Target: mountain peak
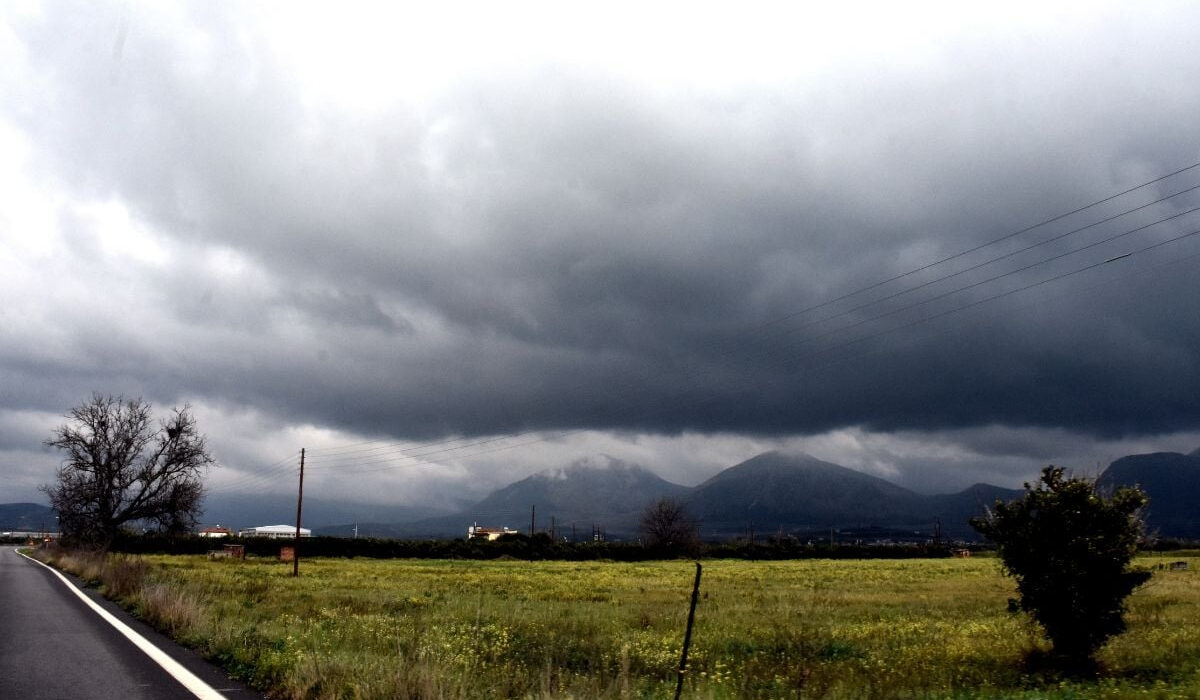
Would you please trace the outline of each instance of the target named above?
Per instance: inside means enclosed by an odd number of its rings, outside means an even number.
[[[560,468],[542,471],[493,492],[469,509],[468,513],[491,522],[520,522],[516,518],[536,506],[538,515],[547,518],[556,516],[610,523],[634,519],[648,503],[656,498],[680,496],[687,491],[685,487],[665,481],[646,468],[604,454],[578,460]]]
[[[920,497],[915,493],[879,478],[825,461],[804,453],[767,452],[724,470],[696,488],[689,500],[694,515],[717,529],[744,527],[750,521],[783,525],[824,526],[846,523],[869,523],[887,520],[910,521],[919,510]]]
[[[589,476],[593,475],[598,472],[616,473],[627,472],[651,474],[653,473],[639,465],[623,461],[606,454],[599,454],[578,459],[565,466],[547,469],[534,473],[531,478],[559,481]]]
[[[871,481],[887,485],[893,488],[900,488],[874,476],[822,460],[804,452],[769,451],[748,459],[717,474],[704,483],[718,482],[731,478],[744,478],[750,475],[760,478],[775,476],[786,476],[812,478],[835,478]]]

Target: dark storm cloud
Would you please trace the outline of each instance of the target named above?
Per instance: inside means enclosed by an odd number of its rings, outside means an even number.
[[[1200,318],[1191,307],[1199,289],[1193,266],[1154,267],[1200,250],[1193,239],[932,322],[925,318],[1200,227],[1195,216],[878,320],[873,317],[1068,249],[1072,238],[875,307],[846,310],[985,258],[985,252],[814,312],[798,311],[1085,204],[1199,159],[1191,124],[1200,109],[1199,60],[1181,39],[1194,18],[1163,17],[1041,32],[1019,48],[1000,38],[958,43],[919,67],[864,59],[828,75],[802,73],[784,83],[707,91],[644,82],[605,68],[553,64],[479,71],[419,104],[396,100],[374,113],[354,114],[305,98],[300,79],[264,45],[267,31],[211,8],[195,9],[169,32],[134,15],[127,30],[110,7],[86,5],[22,20],[35,103],[3,106],[35,146],[37,177],[81,198],[116,199],[194,265],[142,277],[143,296],[121,314],[69,320],[67,352],[31,359],[29,347],[5,359],[27,405],[43,408],[82,387],[110,386],[168,400],[193,395],[350,430],[409,437],[578,428],[792,435],[856,426],[883,432],[997,425],[1068,430],[1112,437],[1195,429],[1200,419]],[[1111,212],[1200,181],[1195,171],[1109,206]],[[72,256],[99,256],[85,222],[77,239],[66,225]],[[1080,216],[1019,240],[1027,242],[1091,220]],[[1138,224],[1116,223],[1079,239],[1092,242]],[[35,399],[49,376],[70,387]],[[119,77],[111,73],[112,41],[121,42]]]

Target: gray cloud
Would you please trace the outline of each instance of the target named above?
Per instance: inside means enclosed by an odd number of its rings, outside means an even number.
[[[1189,46],[1196,10],[1186,5],[1098,10],[1066,25],[949,31],[920,50],[838,57],[814,64],[750,66],[731,81],[663,80],[619,60],[476,60],[420,97],[385,79],[372,109],[356,109],[315,93],[254,11],[207,6],[170,10],[85,4],[8,13],[0,123],[27,150],[21,173],[31,204],[54,210],[45,249],[37,253],[21,214],[0,220],[12,268],[1,353],[8,409],[58,412],[95,390],[144,395],[161,404],[192,402],[256,410],[280,426],[318,425],[346,435],[419,440],[533,430],[627,431],[631,435],[737,435],[760,446],[851,430],[957,440],[964,450],[959,473],[1008,473],[985,462],[1090,453],[1080,443],[1131,444],[1149,436],[1192,435],[1200,421],[1195,259],[1200,243],[1192,237],[956,313],[952,310],[1200,228],[1195,213],[988,283],[983,280],[1198,205],[1195,193],[937,284],[937,277],[1200,182],[1200,169],[989,249],[822,308],[805,309],[1067,211],[1198,159],[1190,124],[1200,109],[1199,60]],[[1068,435],[1074,451],[1051,445],[1026,435]],[[929,474],[944,473],[956,462],[927,456]],[[976,445],[990,429],[1002,431],[996,448]],[[891,300],[888,295],[926,281],[930,285]]]

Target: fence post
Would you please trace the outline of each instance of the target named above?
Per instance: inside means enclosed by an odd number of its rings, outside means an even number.
[[[682,692],[689,648],[693,627],[696,608],[698,601],[702,567],[700,563],[696,561],[696,571],[690,605],[678,674],[675,700],[679,700]]]

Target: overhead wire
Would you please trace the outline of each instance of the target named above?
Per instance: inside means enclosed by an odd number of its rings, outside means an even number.
[[[349,462],[317,464],[313,469],[332,469],[361,464],[372,464],[399,458],[405,458],[419,461],[428,456],[435,454],[442,454],[481,445],[490,444],[521,435],[509,435],[505,435],[484,437],[464,445],[412,454],[413,450],[399,450],[391,454],[379,455],[363,458]]]
[[[311,456],[323,458],[336,457],[351,454],[367,454],[396,447],[402,447],[406,449],[418,449],[426,447],[439,446],[469,438],[463,436],[456,436],[420,443],[400,442],[391,438],[380,440],[373,440],[355,444],[359,446],[351,448],[340,446],[324,448],[316,447],[310,450]]]
[[[921,325],[1001,299],[1095,269],[1111,263],[1111,259],[1088,265],[982,299],[892,328],[880,331],[845,342],[840,347],[821,351],[826,354],[858,344],[890,335],[896,332]],[[558,431],[549,431],[550,435],[538,435],[522,442],[496,446],[455,457],[463,460],[482,455],[536,444],[587,432],[588,429],[578,428]],[[435,460],[418,459],[415,463],[399,465],[376,462],[368,462],[348,466],[369,468],[351,468],[346,473],[355,475],[388,471],[398,468],[440,464]],[[1121,259],[1177,242],[1200,234],[1200,229],[1150,245],[1117,258]],[[807,369],[817,369],[842,363],[874,353],[879,350],[867,350],[854,355],[839,354]],[[1156,269],[1200,258],[1200,253],[1195,253],[1180,260],[1155,266]],[[502,436],[484,442],[495,442],[527,435],[535,431],[520,434]],[[1132,277],[1143,272],[1133,272],[1125,276]],[[1092,287],[1074,292],[1088,291]],[[948,329],[944,332],[950,332],[955,329]],[[1059,295],[1065,297],[1072,293]]]
[[[1200,190],[1200,183],[1139,206],[1017,249],[988,259],[965,268],[929,280],[824,317],[796,326],[790,326],[780,335],[788,335],[880,304],[996,263],[1067,238],[1172,199],[1181,195]],[[1195,207],[1131,230],[1102,242],[1106,242],[1194,212],[1200,211],[1200,207]]]
[[[453,458],[460,459],[563,437],[588,430],[573,429],[565,431],[552,431],[552,435],[506,445],[495,444],[546,431],[528,430],[471,440],[461,436],[415,445],[392,441],[372,440],[314,449],[324,462],[319,468],[350,470],[359,473],[437,463],[424,457],[459,451]],[[835,298],[778,317],[758,326],[761,330],[895,282],[1088,210],[1199,167],[1198,162],[1096,201],[903,273],[843,294]],[[818,320],[825,322],[895,298],[1062,239],[1200,188],[1198,184],[1180,191],[973,266],[860,305],[852,309]],[[945,293],[914,305],[919,306],[1032,268],[1198,210],[1192,209],[1064,254],[1060,254],[972,285]],[[1080,273],[1112,261],[1105,261],[1013,290],[917,321],[873,334],[868,337],[878,337],[1019,292]],[[863,337],[845,341],[847,345],[863,342]],[[484,445],[492,446],[472,452],[470,448]],[[893,315],[897,312],[889,312],[871,321]],[[1144,251],[1171,242],[1179,238],[1149,247]],[[409,461],[404,464],[394,464],[400,459]],[[425,451],[429,446],[443,449]],[[373,469],[362,469],[375,465],[384,465]]]
[[[966,291],[974,289],[1041,266],[1149,229],[1154,226],[1200,211],[1200,207],[1196,207],[1156,221],[1076,248],[1065,252],[1059,253],[991,277],[973,282],[879,314],[804,339],[801,344],[809,343],[908,311],[912,310]],[[909,290],[891,295],[879,301],[890,300],[921,287],[915,287]],[[876,304],[870,304],[855,308],[859,310]],[[953,276],[949,276],[936,281],[942,281]]]
[[[1105,279],[1079,289],[1067,290],[1051,297],[1036,300],[1014,308],[1009,311],[1039,308],[1048,303],[1055,303],[1077,296],[1082,293],[1101,290],[1110,295],[1118,293],[1113,282],[1145,276],[1149,273],[1200,261],[1200,252],[1195,252],[1177,259],[1156,264],[1144,269],[1136,269],[1112,279]],[[823,368],[856,360],[882,351],[884,347],[862,350],[856,354],[839,354],[816,368]],[[970,305],[972,308],[1018,294],[1028,290],[1058,280],[1049,280],[1028,285],[1024,288],[1012,290],[988,299],[980,300]],[[1088,269],[1064,273],[1060,278],[1066,277],[1103,267],[1111,263],[1134,255],[1130,253],[1090,265]],[[940,319],[931,317],[915,320],[896,330],[901,330],[927,324]],[[931,336],[950,334],[961,329],[953,327],[947,327],[938,332],[933,332]],[[1200,231],[1196,231],[1163,243],[1174,243],[1184,238],[1198,235]],[[881,332],[870,338],[862,338],[861,343],[891,334],[891,330],[887,332]],[[965,307],[946,311],[941,316],[949,316],[971,308]],[[1123,300],[1128,303],[1131,299],[1126,295]],[[1156,282],[1162,278],[1150,278]]]
[[[299,451],[280,459],[256,472],[247,472],[243,471],[241,475],[226,481],[217,487],[208,489],[208,493],[218,493],[235,490],[240,490],[246,486],[261,483],[294,471],[298,468],[298,464],[294,465],[290,463],[299,459]],[[227,469],[233,469],[226,465],[222,465]]]
[[[845,342],[825,351],[839,351],[850,345],[859,343],[927,323],[972,309],[981,305],[1055,282],[1102,267],[1111,263],[1188,239],[1200,235],[1200,228],[1187,233],[1176,236],[1112,258],[1087,264],[1081,267],[987,297],[969,302],[961,306],[946,310],[899,325]]]
[[[779,323],[787,320],[836,303],[941,265],[1021,235],[1115,200],[1121,197],[1173,177],[1200,167],[1200,161],[1171,172],[1062,214],[1057,215],[954,254],[916,268],[843,294],[835,298],[781,316],[769,322],[771,324]]]

